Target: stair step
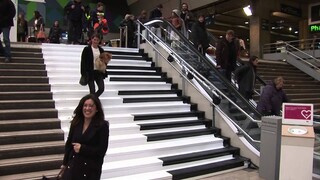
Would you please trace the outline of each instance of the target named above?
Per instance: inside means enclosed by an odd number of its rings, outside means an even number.
[[[245,165],[244,159],[239,157],[237,157],[231,160],[225,160],[225,161],[208,164],[201,165],[197,166],[179,169],[167,171],[173,176],[172,180],[178,180],[203,175],[225,170],[243,166]]]
[[[190,102],[190,98],[184,97],[152,97],[154,98],[150,97],[151,98],[147,97],[148,98],[123,98],[123,103],[130,103],[147,102],[162,102],[179,101],[183,101],[184,103],[188,103]]]
[[[160,157],[159,160],[160,158],[163,162],[163,166],[167,166],[181,163],[185,163],[189,162],[194,161],[218,157],[220,156],[229,155],[238,156],[240,153],[240,149],[235,147],[226,147],[224,148],[214,149],[210,150],[195,152],[188,153],[184,154],[174,155],[175,156]]]
[[[221,131],[220,129],[216,128],[208,128],[206,129],[202,129],[185,131],[181,131],[171,132],[162,133],[144,134],[147,136],[147,140],[148,142],[151,141],[168,140],[169,139],[180,138],[196,136],[202,135],[215,134],[219,135]]]
[[[134,77],[132,78],[128,77],[124,78],[120,77],[110,77],[110,81],[121,81],[136,82],[165,82],[169,83],[172,82],[170,78],[142,78]]]
[[[63,156],[62,154],[55,154],[53,155],[49,155],[37,156],[20,158],[10,159],[0,160],[0,176],[8,175],[13,174],[25,173],[30,172],[41,171],[57,169],[61,166],[62,162]]]
[[[13,57],[29,57],[42,58],[43,54],[42,56],[42,52],[28,51],[23,52],[21,51],[17,52],[19,51],[13,51],[11,52]]]
[[[24,70],[18,69],[0,69],[0,76],[26,76],[24,75],[33,76],[47,76],[47,71],[43,70],[36,70],[28,69]]]
[[[41,171],[39,171],[26,173],[22,173],[10,175],[0,176],[0,179],[3,180],[27,180],[25,179],[32,180],[42,180],[43,176],[46,176],[48,178],[55,178],[58,174],[60,171],[59,167],[58,167],[53,170]]]
[[[21,83],[34,83],[32,84],[40,83],[38,84],[45,83],[49,83],[49,81],[48,77],[31,76],[0,76],[0,83],[14,84]]]
[[[0,123],[0,132],[20,131],[35,130],[54,129],[60,129],[60,120],[56,118],[50,118],[46,119],[33,119],[13,120],[1,120]]]
[[[160,68],[158,67],[147,67],[131,66],[108,66],[108,70],[116,69],[127,70],[125,69],[132,70],[152,70],[158,72],[160,71]]]
[[[53,100],[7,100],[3,101],[4,100],[0,101],[0,110],[11,109],[24,109],[28,108],[29,109],[33,108],[37,109],[44,108],[55,108],[55,104]]]
[[[140,126],[140,130],[151,130],[156,129],[169,128],[182,127],[189,126],[200,125],[204,125],[204,122],[200,120],[191,120],[193,121],[188,120],[190,121],[185,121],[167,122],[151,123],[143,124],[139,124],[139,121],[138,124]]]
[[[22,109],[4,110],[0,110],[0,120],[4,120],[21,119],[31,119],[50,118],[56,118],[58,117],[58,113],[56,109],[50,108],[46,108],[42,109]]]
[[[118,95],[143,95],[152,94],[150,95],[155,94],[178,94],[176,95],[181,96],[182,92],[181,90],[141,90],[137,91],[133,90],[134,91],[119,91]]]
[[[17,92],[0,92],[0,100],[48,100],[52,100],[52,92],[48,91],[19,91]]]
[[[28,69],[41,70],[45,70],[45,64],[28,63],[17,63],[11,62],[13,63],[7,63],[1,64],[0,69]]]
[[[5,145],[1,145],[0,150],[0,160],[7,159],[18,158],[27,157],[38,156],[54,154],[64,154],[64,146],[65,144],[63,140],[59,141],[53,141],[45,142],[29,143],[15,144]]]
[[[52,141],[63,140],[64,138],[64,134],[62,130],[60,129],[51,129],[47,130],[38,130],[22,131],[2,132],[0,132],[0,145],[10,144],[27,143],[35,142],[48,141]]]
[[[199,119],[203,119],[204,117],[204,112],[198,111],[191,111],[189,112],[170,113],[160,113],[146,114],[134,115],[134,119],[135,121],[144,120],[159,119],[170,118],[187,117],[198,117]]]
[[[136,71],[137,72],[133,71],[129,71],[125,72],[121,71],[107,71],[107,72],[109,76],[112,75],[133,75],[131,76],[138,75],[153,76],[167,77],[166,76],[166,74],[165,73],[157,72],[152,72]]]
[[[50,91],[50,84],[0,84],[0,92],[13,92],[30,91]]]
[[[24,52],[22,53],[31,52],[38,53],[42,53],[42,49],[39,47],[16,47],[12,44],[11,48],[11,52],[21,52],[19,53]]]

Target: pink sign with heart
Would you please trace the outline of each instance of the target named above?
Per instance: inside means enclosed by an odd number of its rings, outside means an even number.
[[[284,118],[287,119],[304,120],[312,120],[312,107],[309,105],[303,105],[299,104],[295,105],[290,104],[292,105],[285,105],[283,110],[284,114]]]

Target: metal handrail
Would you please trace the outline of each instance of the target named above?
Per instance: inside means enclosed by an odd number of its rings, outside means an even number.
[[[210,89],[214,94],[218,92],[220,95],[224,97],[243,113],[253,122],[258,123],[262,123],[260,122],[262,121],[253,119],[251,116],[244,111],[228,97],[217,88],[209,81],[205,78],[199,73],[190,65],[182,58],[181,59],[180,55],[173,51],[172,51],[170,47],[165,44],[167,43],[163,43],[160,45],[165,46],[165,49],[170,50],[169,54],[175,56],[174,60],[182,67],[190,71],[188,73],[192,73],[193,77],[197,79],[197,82],[203,83],[203,81],[207,83],[207,84],[203,84],[206,86],[208,84],[213,88],[216,90],[214,92]],[[156,36],[153,32],[139,21],[137,21],[139,25],[140,25],[144,26],[147,31],[155,38],[156,38],[156,41],[160,42],[161,40],[160,38]],[[260,141],[255,140],[251,138],[249,134],[244,131],[240,126],[236,125],[237,129],[238,129],[247,137],[254,142],[259,143]],[[183,72],[180,72],[177,68],[172,65],[172,63],[169,63],[183,78],[193,85]],[[166,59],[152,43],[145,37],[146,40],[153,48],[158,53],[165,59]],[[215,105],[210,98],[209,102],[216,107],[218,105]],[[196,86],[195,88],[202,94],[202,92],[200,92]],[[153,24],[149,22],[148,25],[149,25]],[[138,32],[142,37],[143,35]],[[204,97],[208,99],[206,95]]]
[[[312,68],[316,70],[320,70],[317,66],[315,66],[309,62],[304,60],[304,59],[293,53],[289,51],[287,51],[287,53],[302,61],[306,64],[307,64],[312,67]]]
[[[297,48],[293,46],[286,42],[282,42],[287,46],[285,47],[289,47],[293,49],[294,49],[300,53],[301,53],[316,61],[320,62],[320,60],[316,58],[313,56],[312,56],[305,52],[300,50],[300,49]]]
[[[231,85],[229,81],[222,75],[218,71],[211,63],[206,64],[211,67],[212,70],[216,72],[216,75],[224,82],[228,89],[232,91],[232,93],[238,94],[237,95],[247,107],[251,108],[251,109],[257,117],[261,117],[261,114],[241,95],[233,85]],[[170,26],[171,30],[172,30],[176,33],[179,34],[180,38],[183,42],[189,42],[189,40],[184,36],[175,28],[168,22],[164,20],[160,19],[152,20],[153,23],[149,22],[148,22],[144,24],[150,25],[154,23],[162,22],[163,23],[167,26]],[[207,59],[205,57],[204,59],[202,55],[194,46],[190,46],[190,49],[194,51],[192,52],[202,59],[204,61],[202,62],[207,62]],[[177,53],[175,56],[180,58],[180,59],[191,67],[187,62],[185,62],[183,58],[181,58]],[[233,104],[240,109],[243,109],[238,106],[232,101],[229,101]],[[157,37],[157,40],[161,40],[159,38],[152,33],[153,35],[153,36]],[[197,71],[192,68],[191,70],[194,72],[196,72]],[[171,48],[167,46],[166,48]],[[251,117],[250,114],[249,117]]]

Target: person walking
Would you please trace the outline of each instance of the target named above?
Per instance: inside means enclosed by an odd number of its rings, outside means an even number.
[[[247,100],[252,99],[253,93],[254,95],[254,90],[256,78],[256,74],[258,62],[258,58],[257,56],[253,56],[249,58],[249,62],[237,68],[234,72],[235,79],[236,79],[239,87],[239,91]]]
[[[187,30],[191,30],[192,26],[195,21],[195,18],[192,12],[190,11],[187,3],[182,3],[181,8],[181,12],[180,16],[183,21],[184,19],[184,23],[187,29]]]
[[[81,75],[87,79],[90,92],[90,93],[96,95],[98,98],[104,91],[105,86],[104,84],[104,80],[106,76],[106,73],[103,73],[97,70],[95,66],[95,61],[98,57],[99,59],[100,54],[104,52],[104,51],[99,45],[101,38],[100,40],[100,35],[95,33],[91,38],[91,44],[87,45],[83,50],[81,56]],[[94,83],[95,81],[98,87],[98,91],[95,90],[95,85]]]
[[[22,13],[20,13],[18,17],[17,24],[17,38],[18,42],[25,42],[26,40],[26,38],[28,34],[28,23],[25,18],[25,15]]]
[[[80,44],[80,42],[82,31],[84,14],[85,10],[85,6],[83,5],[81,0],[74,0],[72,1],[71,1],[66,5],[64,9],[67,15],[68,21],[68,44]]]
[[[216,56],[217,64],[216,68],[220,69],[220,70],[227,80],[231,82],[231,75],[232,71],[234,71],[237,65],[236,64],[238,55],[238,51],[239,45],[236,44],[234,36],[234,31],[229,29],[226,33],[225,38],[224,38],[218,42],[216,50]]]
[[[59,21],[56,20],[54,23],[54,25],[50,28],[49,35],[49,39],[50,43],[53,43],[60,44],[60,39],[62,34],[62,30],[59,25]]]
[[[45,38],[44,37],[42,38],[38,37],[38,35],[40,31],[44,31],[44,24],[45,26],[44,20],[42,16],[39,11],[34,11],[34,23],[33,25],[34,35],[37,39],[38,42],[44,42]]]
[[[61,173],[59,178],[66,180],[81,180],[85,179],[94,180],[100,180],[105,155],[108,148],[109,138],[109,123],[105,119],[103,108],[101,102],[97,96],[90,94],[88,94],[81,99],[78,104],[74,111],[74,115],[72,119],[68,136],[67,140],[65,144],[65,151],[63,161],[61,168]]]
[[[193,24],[191,30],[191,39],[195,48],[196,48],[204,55],[206,52],[206,50],[209,46],[209,41],[207,31],[205,25],[205,19],[204,15],[199,15],[198,17],[198,21]]]
[[[149,20],[157,19],[158,18],[163,19],[162,11],[163,7],[163,5],[162,4],[158,4],[160,5],[156,5],[158,6],[150,12]],[[152,28],[151,29],[154,34],[159,37],[161,37],[161,29],[159,24],[154,24]]]
[[[5,60],[3,60],[7,63],[11,61],[12,59],[11,53],[10,38],[10,32],[11,26],[14,26],[13,19],[15,17],[16,11],[15,6],[11,0],[3,0],[1,1],[0,2],[0,13],[1,11],[0,20],[0,34],[3,34],[3,39],[5,46],[6,47],[3,47],[1,39],[0,40],[0,53],[3,53]]]
[[[284,79],[280,76],[278,76],[270,83],[265,86],[260,96],[259,102],[257,104],[257,110],[263,115],[275,115],[279,116],[280,115],[280,111],[282,107],[282,103],[285,102],[289,102],[289,100],[286,95],[286,94],[283,90]]]

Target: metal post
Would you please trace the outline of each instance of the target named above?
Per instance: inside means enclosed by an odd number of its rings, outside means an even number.
[[[141,27],[140,23],[137,23],[138,25],[136,36],[137,40],[137,48],[139,48],[140,44],[140,38],[142,38],[142,34],[141,36],[140,31],[141,28],[140,25]]]
[[[125,30],[126,34],[125,39],[125,47],[128,47],[128,28],[129,27],[125,26]]]

